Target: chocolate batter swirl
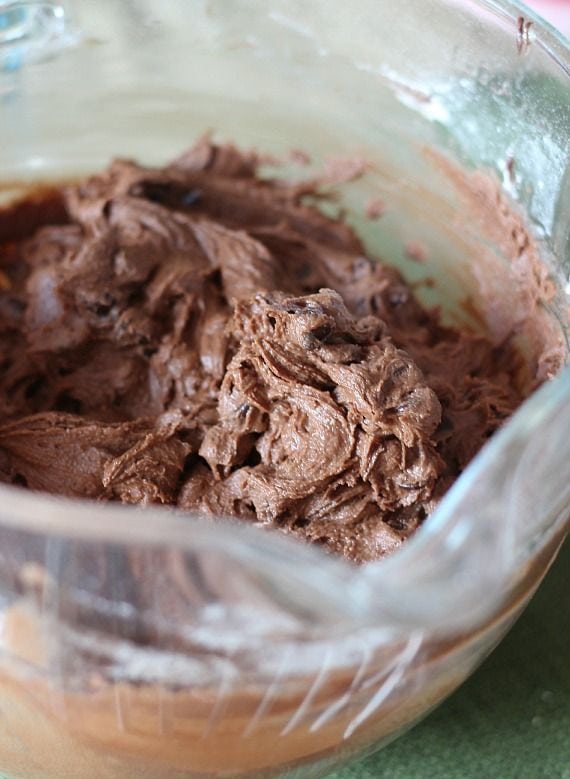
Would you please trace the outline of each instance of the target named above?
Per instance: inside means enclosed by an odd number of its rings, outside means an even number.
[[[298,536],[358,563],[373,560],[394,550],[415,530],[480,447],[522,400],[516,385],[517,357],[509,347],[496,348],[485,337],[442,327],[437,315],[422,308],[397,272],[368,258],[351,228],[304,203],[309,187],[257,178],[257,156],[204,140],[165,169],[144,168],[130,161],[116,160],[106,172],[4,214],[0,221],[0,480],[54,493],[130,503],[176,505],[191,512],[230,516]],[[25,227],[16,217],[25,206]]]

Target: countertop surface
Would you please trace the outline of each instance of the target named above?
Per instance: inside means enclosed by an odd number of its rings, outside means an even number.
[[[376,755],[331,774],[328,779],[570,779],[570,540],[567,540],[545,580],[525,612],[505,639],[474,675],[438,709],[414,729]]]

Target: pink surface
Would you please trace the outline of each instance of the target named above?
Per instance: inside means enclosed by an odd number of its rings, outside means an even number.
[[[553,25],[566,35],[570,37],[570,0],[526,0],[526,4],[546,19]]]

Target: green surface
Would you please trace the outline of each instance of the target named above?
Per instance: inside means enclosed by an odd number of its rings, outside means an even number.
[[[531,604],[501,645],[461,689],[422,723],[400,739],[372,757],[330,775],[329,779],[570,779],[570,542],[567,541],[557,560]]]

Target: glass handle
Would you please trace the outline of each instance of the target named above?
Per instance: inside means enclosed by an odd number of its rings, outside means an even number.
[[[570,389],[570,368],[539,390],[525,403],[525,415],[515,415],[511,423],[498,433],[449,492],[422,535],[401,553],[410,572],[403,588],[401,578],[391,575],[391,560],[371,566],[364,574],[379,603],[398,606],[392,621],[398,620],[407,629],[424,627],[428,630],[451,633],[473,628],[484,623],[509,598],[523,574],[529,574],[534,560],[546,550],[559,543],[570,528],[570,488],[567,465],[570,460],[570,405],[567,400]],[[447,588],[440,584],[445,577]]]
[[[53,55],[68,45],[72,39],[70,28],[68,11],[61,3],[51,2],[4,2],[0,1],[0,73],[19,70],[23,65],[41,60]]]

